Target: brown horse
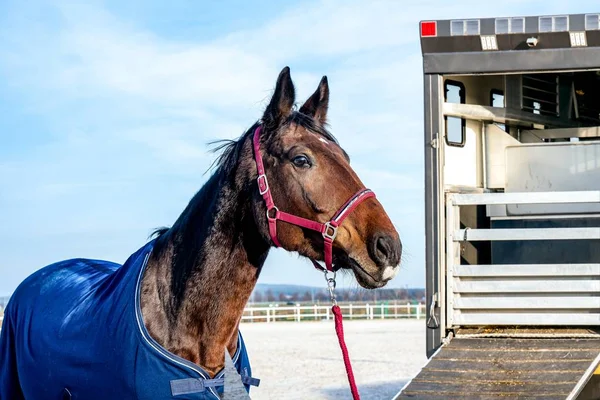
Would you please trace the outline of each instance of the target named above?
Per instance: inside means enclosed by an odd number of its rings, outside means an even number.
[[[246,390],[256,384],[238,326],[246,303],[256,283],[271,246],[279,246],[314,260],[324,260],[327,269],[350,269],[364,288],[379,288],[396,275],[401,254],[401,244],[397,233],[382,207],[350,167],[348,157],[325,127],[329,95],[327,80],[323,78],[317,90],[298,111],[293,111],[294,88],[289,71],[286,67],[279,75],[274,94],[262,118],[239,139],[222,145],[215,172],[195,196],[172,227],[157,230],[157,236],[135,252],[121,265],[103,260],[75,259],[61,261],[39,269],[20,284],[7,305],[0,337],[0,399],[105,399],[110,398],[167,399],[194,394],[192,398],[214,400],[224,389],[224,348],[228,351]]]
[[[158,239],[143,277],[141,297],[141,306],[144,322],[150,335],[167,350],[201,366],[212,376],[224,367],[223,348],[234,354],[238,339],[238,328],[244,308],[256,283],[273,241],[269,233],[265,206],[257,185],[257,170],[253,155],[252,140],[256,128],[261,124],[260,149],[273,199],[280,210],[319,222],[326,222],[341,205],[364,186],[349,164],[349,157],[326,128],[329,93],[327,78],[323,77],[317,90],[298,110],[294,111],[295,91],[288,66],[280,72],[275,90],[262,118],[236,141],[228,142],[219,148],[224,151],[218,160],[215,172],[195,196],[171,228],[157,231]],[[352,270],[359,284],[368,289],[382,287],[397,274],[401,256],[401,243],[397,232],[382,206],[376,199],[370,198],[358,207],[340,227],[333,245],[333,260],[336,268]],[[282,221],[277,222],[277,235],[282,248],[313,259],[323,260],[323,235]]]

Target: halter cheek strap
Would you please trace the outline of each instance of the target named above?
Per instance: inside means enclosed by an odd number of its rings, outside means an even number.
[[[368,198],[375,197],[375,194],[369,189],[362,189],[352,196],[335,214],[328,222],[322,223],[310,220],[281,211],[275,206],[267,178],[265,173],[264,166],[260,152],[260,134],[262,130],[262,126],[258,126],[254,132],[253,143],[253,147],[258,174],[257,181],[259,192],[262,195],[266,205],[266,214],[268,222],[270,236],[273,242],[276,247],[282,247],[277,237],[277,220],[322,233],[324,241],[324,258],[326,270],[334,271],[332,257],[333,248],[332,244],[336,237],[338,228],[349,214],[361,203]],[[317,269],[324,270],[316,260],[312,259],[311,260]]]

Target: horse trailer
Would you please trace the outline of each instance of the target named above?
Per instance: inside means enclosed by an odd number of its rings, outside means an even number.
[[[600,399],[600,14],[563,15],[420,21],[420,35],[424,77],[425,189],[427,325],[426,340],[428,362],[415,377],[402,388],[395,398],[447,399],[495,398]]]

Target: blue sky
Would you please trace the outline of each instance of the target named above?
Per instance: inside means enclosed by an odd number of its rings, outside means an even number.
[[[72,257],[100,258],[120,262],[143,244],[153,227],[171,224],[207,178],[204,172],[213,158],[206,144],[213,139],[237,137],[260,116],[282,66],[290,65],[300,101],[314,91],[322,75],[328,75],[331,89],[330,117],[331,129],[351,156],[353,165],[367,186],[374,189],[401,234],[405,252],[402,271],[389,287],[424,286],[424,270],[422,80],[418,28],[420,19],[462,18],[588,12],[600,11],[591,0],[575,2],[553,1],[402,1],[212,1],[175,0],[166,2],[152,0],[64,2],[6,1],[0,3],[0,240],[0,294],[9,294],[30,273],[51,262]],[[322,285],[322,277],[307,262],[280,250],[272,251],[259,282]],[[349,275],[339,283],[353,287],[357,285]]]

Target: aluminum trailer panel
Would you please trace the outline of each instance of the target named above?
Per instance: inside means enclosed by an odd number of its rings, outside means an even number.
[[[421,21],[420,32],[424,71],[427,74],[459,74],[502,73],[555,70],[581,70],[598,68],[598,61],[600,57],[600,13],[566,15],[461,19],[429,21]]]

